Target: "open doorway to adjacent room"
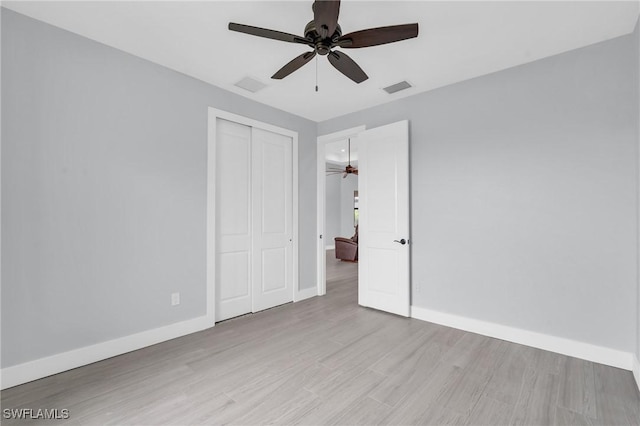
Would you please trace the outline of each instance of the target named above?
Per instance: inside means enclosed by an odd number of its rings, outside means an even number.
[[[358,162],[358,141],[357,136],[365,127],[360,127],[324,136],[318,138],[318,215],[324,219],[319,220],[319,269],[318,294],[333,293],[340,293],[357,303],[358,277],[358,176],[357,168]]]

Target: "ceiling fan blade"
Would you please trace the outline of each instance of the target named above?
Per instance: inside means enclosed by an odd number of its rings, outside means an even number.
[[[314,13],[314,22],[318,33],[323,38],[331,37],[334,33],[337,27],[337,24],[340,6],[340,0],[316,0],[313,4],[312,8]]]
[[[352,173],[356,175],[358,175],[358,169],[354,169]]]
[[[310,52],[306,52],[302,54],[295,58],[284,66],[274,74],[271,78],[274,79],[282,79],[300,68],[311,60],[316,54],[315,50]]]
[[[255,36],[276,40],[313,46],[313,42],[303,37],[274,30],[267,29],[241,24],[233,23],[229,23],[228,28],[229,30],[243,33]]]
[[[418,33],[418,23],[390,26],[367,29],[350,33],[342,36],[337,40],[337,45],[343,48],[361,48],[391,43],[417,37]]]
[[[368,79],[368,77],[364,71],[348,56],[341,52],[331,51],[328,56],[329,61],[336,69],[355,82],[360,83]]]

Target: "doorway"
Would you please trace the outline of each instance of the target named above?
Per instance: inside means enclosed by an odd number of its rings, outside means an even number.
[[[319,137],[317,149],[317,176],[318,230],[317,262],[318,290],[318,295],[324,295],[327,291],[327,281],[342,278],[349,275],[357,277],[357,262],[342,262],[335,258],[335,237],[352,238],[355,233],[356,217],[354,191],[358,191],[357,175],[348,174],[345,178],[342,173],[326,174],[327,169],[340,169],[347,166],[349,160],[348,143],[351,139],[352,163],[357,165],[357,135],[366,129],[364,125]]]
[[[337,141],[325,143],[325,220],[326,224],[324,238],[326,257],[326,286],[328,294],[333,290],[348,290],[343,287],[351,287],[355,295],[357,291],[358,261],[358,181],[357,138],[349,138]]]

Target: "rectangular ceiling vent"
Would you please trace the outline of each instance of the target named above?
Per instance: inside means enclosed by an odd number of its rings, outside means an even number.
[[[384,88],[382,89],[385,91],[389,94],[392,94],[409,88],[413,86],[412,85],[406,81],[401,81],[401,82],[394,84]]]
[[[255,93],[267,87],[267,85],[257,80],[250,77],[246,77],[236,83],[234,85],[250,92]]]

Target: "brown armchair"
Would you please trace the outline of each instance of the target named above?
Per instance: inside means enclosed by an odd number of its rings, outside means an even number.
[[[358,262],[358,226],[356,229],[354,236],[350,238],[338,237],[334,237],[335,243],[335,254],[336,258],[345,261]]]

